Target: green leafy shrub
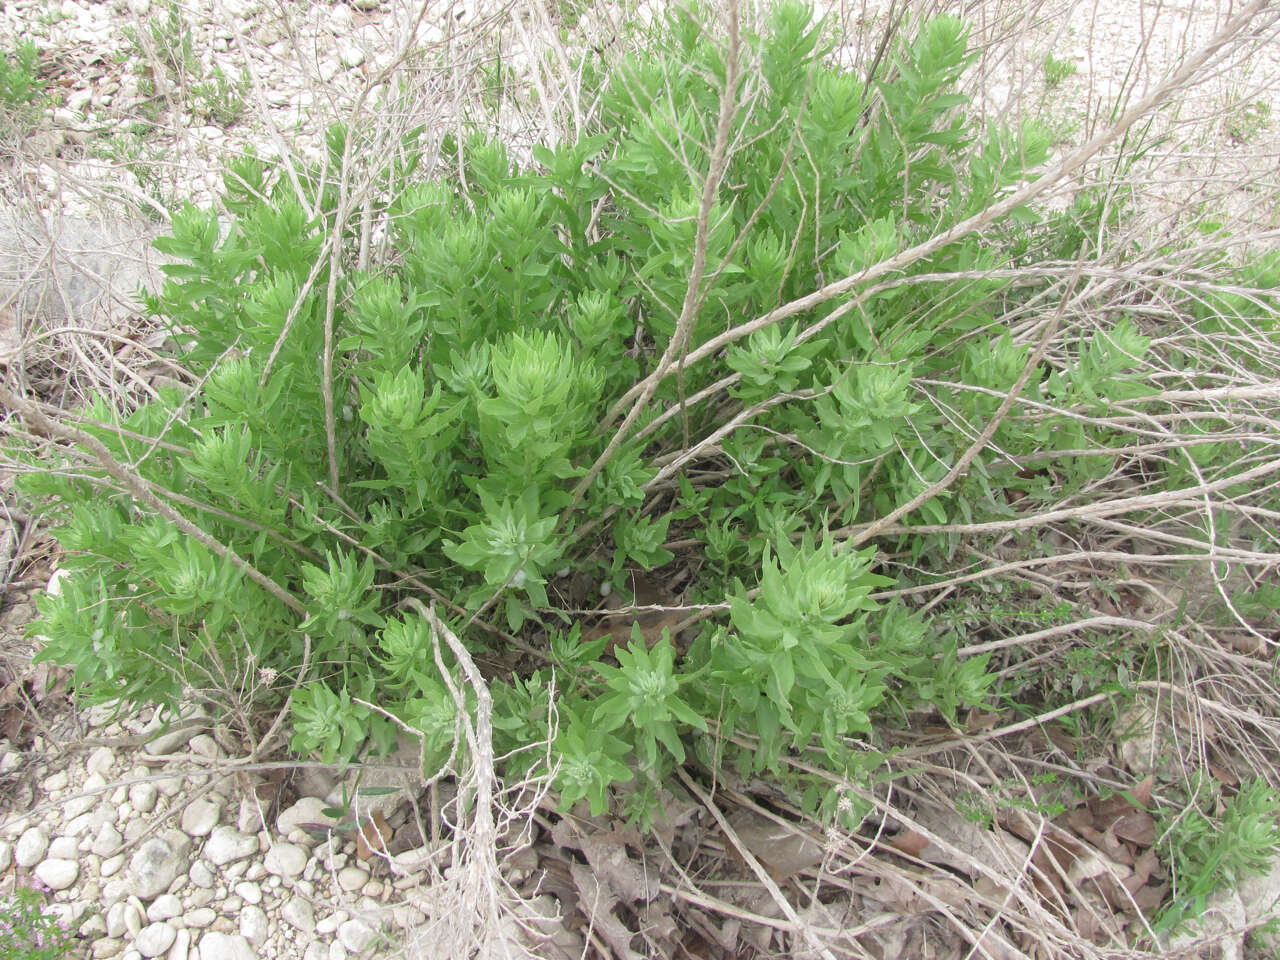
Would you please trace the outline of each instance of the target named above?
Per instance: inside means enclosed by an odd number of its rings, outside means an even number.
[[[29,887],[19,886],[10,894],[0,896],[0,960],[60,960],[71,955],[77,941],[75,935],[64,927],[52,913],[48,912],[43,894]]]
[[[1085,490],[1127,439],[1088,416],[1116,396],[1132,401],[1150,391],[1138,374],[1151,343],[1133,318],[1115,317],[1105,335],[1068,342],[961,479],[927,497],[1022,376],[1033,350],[997,319],[1022,305],[1065,296],[1049,278],[1016,286],[996,269],[1056,244],[1060,225],[1024,208],[909,263],[874,290],[798,301],[830,281],[857,275],[1003,198],[1047,156],[1042,130],[985,127],[955,86],[971,58],[964,24],[947,16],[925,22],[894,54],[892,71],[870,85],[830,65],[822,28],[800,5],[783,5],[733,62],[692,13],[672,13],[663,43],[586,78],[604,92],[593,132],[515,164],[502,144],[478,135],[443,145],[456,169],[403,187],[419,161],[412,142],[378,185],[397,256],[381,268],[333,273],[324,238],[336,232],[344,265],[359,243],[355,229],[336,227],[340,192],[326,169],[299,167],[296,183],[249,157],[226,176],[226,226],[215,211],[181,208],[157,248],[175,261],[148,308],[171,326],[189,377],[120,414],[101,400],[86,410],[81,429],[102,449],[67,450],[70,468],[25,477],[26,492],[52,498],[72,580],[41,605],[44,657],[74,665],[76,691],[89,700],[234,702],[247,736],[289,696],[293,749],[337,762],[391,746],[399,723],[421,734],[427,765],[445,764],[455,752],[460,664],[408,602],[427,593],[449,625],[488,665],[496,753],[515,776],[545,761],[533,745],[555,732],[551,758],[562,800],[604,810],[616,784],[634,782],[630,811],[644,818],[657,784],[688,758],[789,777],[810,810],[839,810],[830,782],[780,763],[793,750],[837,775],[861,776],[875,762],[873,719],[929,708],[949,719],[992,696],[986,656],[963,656],[953,623],[873,596],[896,581],[878,548],[848,544],[849,530],[913,504],[884,548],[923,566],[957,548],[926,525],[993,520]],[[674,634],[585,642],[558,578],[567,569],[607,583],[625,600],[634,574],[670,564],[695,570],[689,598],[728,609]],[[103,463],[104,451],[169,509],[162,517]],[[340,166],[353,131],[329,132],[330,168]],[[1052,471],[1021,466],[1059,456]]]

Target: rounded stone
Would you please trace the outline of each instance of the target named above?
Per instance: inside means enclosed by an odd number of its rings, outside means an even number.
[[[236,884],[234,888],[234,893],[247,903],[255,906],[261,903],[263,898],[261,890],[257,884],[245,881]]]
[[[284,921],[308,936],[315,931],[316,923],[313,906],[305,899],[299,896],[293,896],[281,906],[280,914]]]
[[[188,876],[191,883],[197,887],[207,889],[213,887],[215,880],[214,874],[206,864],[202,861],[198,861],[192,865]]]
[[[191,932],[185,928],[181,928],[176,931],[175,941],[171,946],[165,960],[188,960],[191,943]]]
[[[135,938],[133,946],[144,958],[155,958],[166,952],[173,943],[176,937],[176,930],[168,924],[163,922],[154,922],[143,928]]]
[[[224,756],[224,752],[218,743],[208,733],[201,733],[191,738],[188,747],[193,754],[209,759],[217,759]]]
[[[189,911],[184,918],[187,927],[197,929],[202,929],[211,925],[218,918],[215,910],[210,907],[204,906]]]
[[[202,935],[199,944],[199,960],[257,960],[257,956],[245,937],[212,931]]]
[[[150,813],[155,807],[158,795],[158,788],[154,782],[145,782],[132,784],[129,789],[129,801],[134,810],[141,813]]]
[[[76,860],[70,859],[51,858],[43,861],[35,868],[34,872],[37,878],[55,892],[67,889],[75,883],[79,875],[79,865]]]
[[[146,912],[147,919],[153,923],[168,920],[180,916],[182,912],[182,904],[177,896],[169,892],[158,897],[148,908]]]
[[[114,754],[110,747],[102,746],[94,750],[90,755],[86,764],[88,771],[105,777],[110,771],[115,759]]]
[[[266,941],[270,932],[268,920],[265,912],[259,906],[247,905],[240,911],[239,922],[239,930],[241,935],[255,947],[261,948]]]
[[[0,840],[0,874],[6,873],[9,869],[13,862],[13,845],[7,841]]]
[[[345,911],[340,910],[322,919],[316,924],[316,932],[324,935],[328,935],[336,932],[343,922],[347,921],[347,915]]]
[[[77,859],[79,851],[78,842],[74,836],[62,836],[52,840],[47,851],[47,857],[57,859]]]
[[[136,937],[141,931],[143,927],[143,911],[140,903],[133,897],[125,904],[124,919],[127,934],[132,937]]]
[[[109,907],[106,913],[106,935],[111,938],[119,938],[123,936],[126,930],[125,926],[124,915],[126,904],[122,902],[116,902]]]
[[[94,960],[108,960],[119,955],[124,947],[123,940],[108,937],[95,940],[92,945],[91,954]]]
[[[112,822],[102,824],[94,839],[90,848],[94,854],[108,860],[117,855],[123,847],[123,838]]]
[[[350,951],[356,954],[362,953],[372,945],[377,938],[377,930],[361,919],[356,918],[345,921],[338,929],[337,934],[338,941]]]
[[[125,862],[125,855],[122,853],[112,857],[104,859],[99,868],[99,875],[103,878],[110,878],[120,871]]]
[[[221,817],[222,805],[204,798],[199,798],[186,807],[181,818],[181,828],[183,832],[192,837],[201,837],[208,836],[217,825]]]
[[[241,833],[230,826],[218,826],[213,829],[204,848],[204,855],[214,866],[223,866],[248,857],[258,852],[257,837]]]
[[[14,859],[19,867],[31,868],[43,860],[49,848],[50,842],[48,837],[44,830],[38,827],[32,827],[23,832],[16,844],[14,850]]]
[[[323,812],[328,806],[321,797],[303,797],[278,815],[276,823],[277,830],[282,836],[289,837],[304,824],[324,826],[330,825],[333,821]]]
[[[309,856],[305,849],[295,844],[287,843],[277,843],[267,853],[264,861],[264,865],[268,873],[278,876],[295,877],[301,874],[305,868]]]
[[[369,873],[360,867],[354,866],[347,866],[338,871],[337,880],[339,887],[346,892],[353,892],[362,888],[369,879]]]
[[[129,874],[134,883],[133,893],[143,900],[150,900],[166,892],[180,873],[186,866],[185,857],[166,839],[154,837],[144,843],[134,854],[129,863]]]

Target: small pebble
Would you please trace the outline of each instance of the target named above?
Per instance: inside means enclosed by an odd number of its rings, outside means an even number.
[[[202,929],[211,925],[217,918],[217,914],[211,907],[204,906],[189,911],[185,917],[185,925],[190,928],[198,929]]]
[[[122,902],[117,902],[108,908],[105,919],[107,936],[111,938],[121,938],[125,932],[124,912],[126,905]]]
[[[369,873],[357,866],[348,866],[339,871],[337,875],[337,881],[340,888],[348,892],[353,892],[363,887],[369,879]]]
[[[334,933],[347,918],[345,911],[338,911],[322,919],[316,924],[315,930],[318,934],[327,935]]]
[[[134,946],[143,958],[155,958],[166,952],[173,943],[176,937],[176,929],[165,922],[154,922],[142,929],[134,939]]]
[[[198,861],[191,866],[188,877],[192,884],[198,887],[205,888],[210,888],[215,884],[215,879],[214,875],[208,866],[202,861]]]
[[[110,771],[115,759],[114,754],[110,747],[102,746],[94,750],[90,755],[86,763],[87,770],[91,773],[95,773],[105,777]],[[83,103],[88,103],[87,98]]]
[[[147,909],[146,913],[147,919],[153,922],[160,922],[180,916],[183,911],[182,904],[179,898],[170,892],[157,897]]]
[[[100,876],[104,878],[115,876],[123,866],[125,861],[125,855],[122,853],[104,860],[100,866],[99,871]]]
[[[75,836],[63,836],[54,839],[50,844],[47,854],[50,858],[69,859],[74,860],[78,858],[79,846]]]
[[[134,810],[144,814],[149,813],[155,808],[158,792],[158,788],[154,782],[134,783],[129,790],[129,801]]]
[[[79,863],[73,859],[62,859],[54,858],[44,860],[35,868],[34,872],[37,878],[55,892],[64,890],[74,885],[79,875]]]
[[[268,851],[264,860],[264,865],[267,872],[276,876],[295,877],[303,873],[309,856],[305,849],[297,845],[289,843],[277,843]]]
[[[19,867],[32,868],[44,858],[50,846],[49,838],[43,829],[36,827],[31,827],[21,834],[14,848],[14,859]]]

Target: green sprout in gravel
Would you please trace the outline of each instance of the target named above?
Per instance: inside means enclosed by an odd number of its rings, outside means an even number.
[[[1046,88],[1055,89],[1061,86],[1067,79],[1076,74],[1078,68],[1074,62],[1057,58],[1051,53],[1045,56],[1042,67]]]

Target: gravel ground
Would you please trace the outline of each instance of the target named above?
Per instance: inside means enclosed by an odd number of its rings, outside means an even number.
[[[62,273],[60,314],[46,303],[39,312],[76,321],[123,322],[132,285],[154,275],[143,259],[153,225],[139,218],[178,197],[208,203],[219,185],[221,163],[251,147],[264,156],[315,156],[322,126],[362,100],[365,109],[396,102],[397,80],[420,65],[465,62],[462,72],[441,73],[434,99],[418,90],[416,119],[447,128],[467,113],[459,83],[482,77],[501,41],[504,61],[519,71],[533,62],[531,51],[556,49],[554,23],[544,7],[513,23],[500,20],[498,4],[432,4],[421,22],[418,42],[400,59],[415,9],[379,2],[271,4],[240,0],[170,6],[152,0],[14,0],[0,12],[0,42],[33,39],[56,77],[56,101],[34,135],[13,146],[0,188],[13,220],[0,260],[0,281],[30,293],[29,276],[58,224],[76,224],[63,247],[79,265],[93,252],[89,274],[114,283],[113,292],[75,281],[85,270]],[[278,817],[266,817],[243,779],[174,774],[226,756],[228,744],[208,717],[177,733],[158,735],[162,718],[148,713],[118,719],[96,709],[85,716],[85,735],[105,741],[92,749],[62,751],[42,736],[24,750],[0,740],[0,770],[29,785],[18,806],[0,812],[0,878],[33,877],[52,890],[57,909],[83,935],[93,958],[235,960],[257,957],[342,960],[412,939],[432,908],[414,889],[416,869],[430,852],[414,835],[409,808],[395,796],[383,799],[393,859],[359,858],[355,842],[298,826],[326,822],[320,808],[342,796],[335,777],[312,776]],[[1044,118],[1058,133],[1063,151],[1089,137],[1099,106],[1136,95],[1214,32],[1227,5],[1194,1],[1156,5],[1124,0],[1048,5],[1028,24],[1016,3],[988,3],[977,32],[996,41],[981,58],[974,91],[990,112]],[[1162,228],[1199,217],[1199,202],[1240,226],[1276,228],[1278,212],[1270,202],[1280,178],[1280,42],[1217,68],[1159,123],[1171,136],[1144,177],[1144,202]],[[570,92],[521,93],[498,106],[508,128],[535,122],[538,104]],[[848,23],[873,22],[888,4],[829,5]],[[12,597],[0,625],[15,634],[31,613],[30,603]],[[601,7],[581,25],[596,38],[607,34],[617,10]],[[1063,65],[1048,77],[1044,59],[1050,55]]]

